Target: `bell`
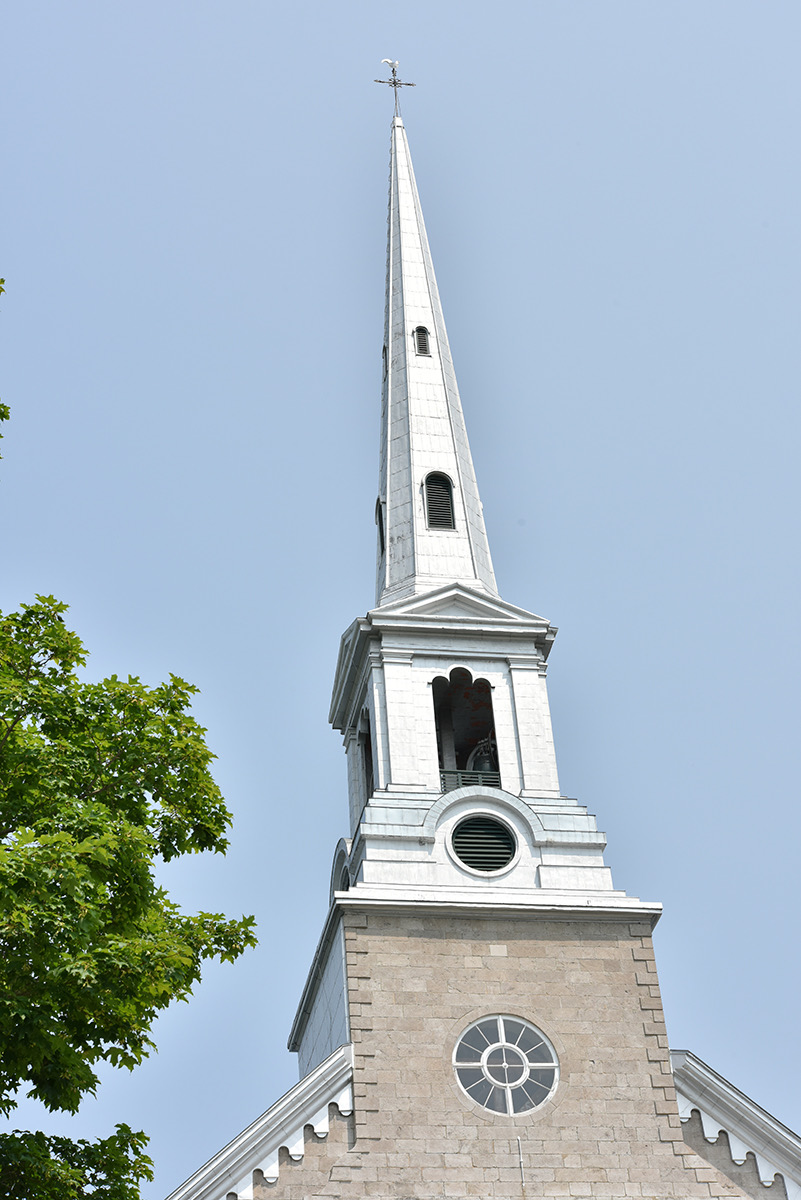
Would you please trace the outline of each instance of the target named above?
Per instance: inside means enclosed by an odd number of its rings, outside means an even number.
[[[488,749],[483,749],[476,755],[472,765],[472,770],[481,773],[495,771],[495,766],[492,757]]]

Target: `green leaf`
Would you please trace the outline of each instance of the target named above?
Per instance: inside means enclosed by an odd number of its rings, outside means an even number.
[[[175,676],[151,689],[135,676],[87,684],[78,676],[87,654],[79,638],[64,625],[65,605],[50,596],[40,596],[14,613],[0,615],[0,1112],[11,1112],[20,1086],[50,1108],[73,1112],[98,1083],[95,1067],[102,1061],[132,1070],[153,1049],[150,1031],[157,1015],[175,1000],[187,1000],[208,958],[232,961],[256,942],[252,917],[232,920],[218,913],[184,914],[155,881],[155,862],[205,850],[224,852],[231,818],[209,769],[214,757],[189,709],[196,688]],[[147,1178],[140,1134],[119,1133],[93,1146],[24,1133],[0,1142],[0,1195],[101,1197],[122,1200],[135,1196],[135,1178]],[[106,1167],[111,1172],[106,1183],[97,1183]]]

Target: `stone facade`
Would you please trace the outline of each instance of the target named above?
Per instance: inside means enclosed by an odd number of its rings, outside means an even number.
[[[686,1146],[677,1109],[650,933],[651,923],[598,915],[568,919],[518,913],[479,914],[420,909],[362,908],[355,899],[344,911],[351,1035],[354,1046],[354,1145],[335,1161],[326,1153],[331,1174],[323,1187],[318,1167],[289,1163],[274,1186],[263,1184],[256,1196],[271,1194],[292,1200],[315,1196],[420,1198],[471,1196],[506,1198],[533,1197],[740,1197],[748,1194]],[[486,1112],[460,1091],[450,1060],[458,1036],[474,1020],[493,1013],[518,1015],[538,1026],[555,1046],[562,1074],[554,1097],[541,1108],[515,1118]]]

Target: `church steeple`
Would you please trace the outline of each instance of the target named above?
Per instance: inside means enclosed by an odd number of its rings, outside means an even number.
[[[675,1075],[684,1097],[677,1108],[650,933],[661,908],[616,890],[603,859],[605,839],[591,813],[559,788],[546,685],[546,662],[555,631],[546,620],[497,596],[471,458],[406,138],[397,110],[398,64],[387,60],[397,98],[392,141],[377,607],[351,624],[341,641],[329,719],[343,735],[347,757],[350,831],[334,851],[328,912],[288,1043],[299,1059],[301,1081],[178,1190],[169,1200],[293,1200],[491,1195],[497,1200],[562,1196],[759,1200],[780,1169],[779,1195],[801,1200],[801,1142],[692,1055],[680,1054]]]
[[[376,517],[378,525],[377,605],[381,605],[456,582],[496,597],[497,591],[480,499],[436,280],[404,126],[399,114],[392,121],[380,469],[380,489]]]

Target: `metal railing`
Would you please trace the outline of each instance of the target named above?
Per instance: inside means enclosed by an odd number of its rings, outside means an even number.
[[[500,772],[493,771],[440,770],[440,777],[442,792],[448,792],[464,786],[476,786],[501,787]]]

